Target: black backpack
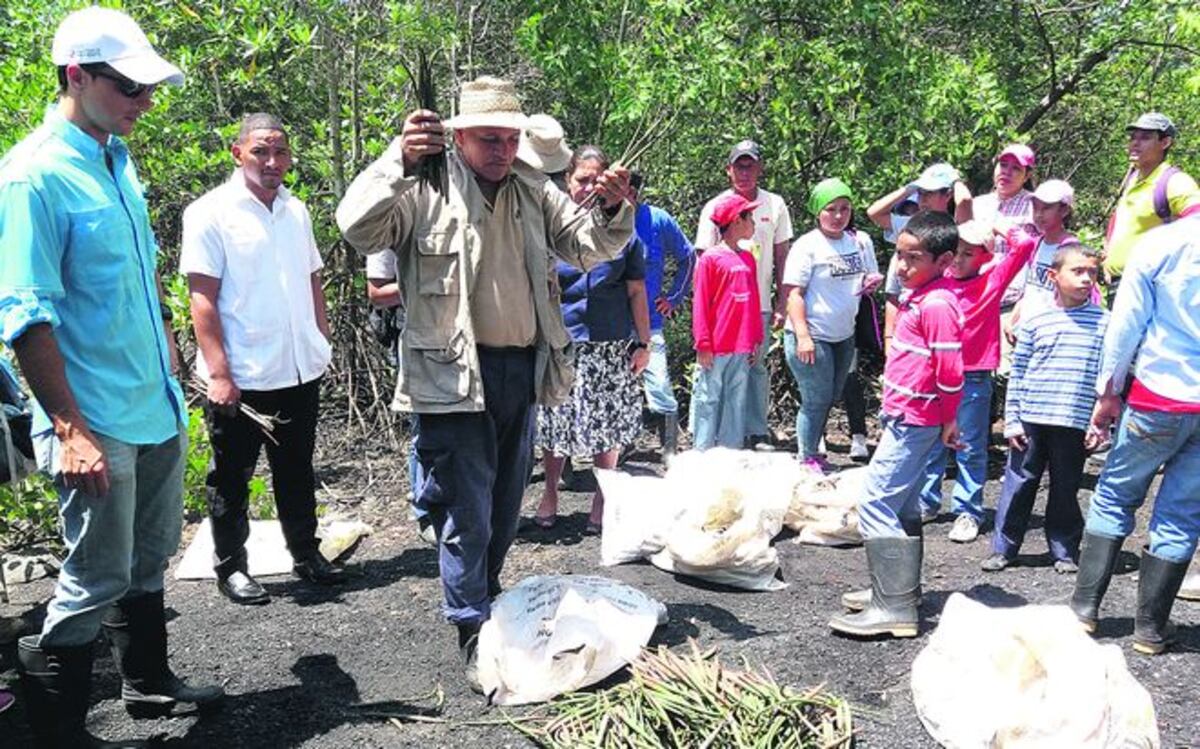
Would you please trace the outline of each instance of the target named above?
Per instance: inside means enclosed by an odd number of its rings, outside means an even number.
[[[0,405],[3,409],[3,417],[0,421],[0,484],[5,484],[24,478],[30,471],[30,465],[34,458],[31,436],[32,416],[29,406],[29,401],[7,359],[0,355]]]

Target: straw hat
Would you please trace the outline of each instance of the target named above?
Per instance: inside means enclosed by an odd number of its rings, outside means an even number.
[[[481,76],[475,80],[462,84],[457,115],[445,121],[446,126],[455,129],[464,129],[478,127],[493,127],[523,130],[526,126],[528,119],[521,111],[521,105],[513,82],[489,76]]]
[[[536,114],[528,117],[528,122],[522,133],[522,138],[517,153],[517,158],[534,168],[546,174],[553,174],[567,170],[572,153],[565,140],[564,131],[561,125],[555,118],[546,114]]]

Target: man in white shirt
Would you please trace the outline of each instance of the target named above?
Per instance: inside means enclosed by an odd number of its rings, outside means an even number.
[[[237,167],[229,181],[198,199],[184,211],[180,270],[188,276],[192,313],[199,349],[197,372],[207,384],[206,414],[214,458],[206,482],[213,534],[219,590],[236,604],[267,603],[267,592],[248,575],[245,543],[248,537],[248,482],[265,441],[279,517],[297,576],[320,585],[341,582],[345,572],[319,554],[312,461],[319,406],[319,384],[331,358],[329,331],[320,273],[321,263],[308,210],[281,184],[293,161],[281,120],[267,113],[247,114],[231,151]],[[240,413],[239,403],[280,418],[269,442],[259,426]]]
[[[710,217],[714,205],[725,196],[736,193],[750,201],[760,203],[753,215],[755,230],[752,249],[757,264],[760,299],[764,330],[763,341],[751,367],[746,419],[746,436],[750,445],[767,444],[769,432],[768,424],[769,374],[763,353],[769,348],[772,328],[780,327],[785,319],[786,297],[782,288],[782,275],[793,233],[790,213],[782,197],[758,187],[763,171],[761,149],[753,140],[742,140],[731,149],[726,168],[731,187],[708,202],[702,209],[694,247],[699,252],[720,243],[720,233]]]

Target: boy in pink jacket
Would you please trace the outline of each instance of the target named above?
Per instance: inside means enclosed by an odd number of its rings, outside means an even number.
[[[703,251],[696,265],[693,300],[693,337],[700,369],[692,395],[694,446],[698,451],[718,446],[739,449],[743,444],[749,375],[755,349],[763,339],[755,258],[751,252],[739,248],[739,242],[749,241],[754,235],[753,211],[760,203],[732,193],[719,199],[712,211],[711,219],[721,233],[721,242]]]
[[[952,449],[960,448],[957,412],[963,389],[962,316],[951,278],[943,277],[958,248],[958,231],[951,216],[923,210],[912,218],[897,239],[897,276],[909,293],[899,307],[883,376],[882,437],[868,468],[858,514],[872,584],[868,595],[854,592],[842,598],[847,608],[863,608],[861,612],[837,616],[829,623],[833,630],[860,638],[885,634],[897,637],[916,637],[919,623],[920,576],[923,547],[919,494],[922,476],[931,451],[939,442]]]

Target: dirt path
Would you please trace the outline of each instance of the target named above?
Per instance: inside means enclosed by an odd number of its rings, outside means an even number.
[[[108,737],[135,737],[158,731],[179,747],[492,747],[529,745],[513,729],[500,725],[460,725],[501,718],[462,686],[452,630],[437,615],[440,593],[434,551],[419,540],[409,522],[395,522],[366,541],[355,558],[363,576],[341,591],[316,590],[291,578],[266,581],[275,601],[263,608],[237,608],[220,597],[212,583],[170,582],[167,602],[178,615],[170,624],[173,666],[201,683],[224,680],[231,697],[223,712],[203,719],[189,716],[135,723],[126,717],[118,701],[119,683],[107,653],[97,658],[90,726]],[[797,686],[824,683],[859,706],[860,747],[933,747],[914,714],[908,684],[910,663],[923,646],[949,593],[958,590],[992,605],[1066,602],[1074,580],[1046,566],[1044,539],[1031,532],[1022,566],[991,576],[979,571],[978,562],[986,553],[986,539],[964,546],[946,541],[949,520],[927,527],[925,627],[920,638],[908,641],[857,642],[832,636],[825,624],[843,590],[865,583],[864,552],[799,546],[787,540],[778,543],[788,589],[772,593],[748,593],[700,586],[643,564],[600,570],[598,539],[582,536],[588,496],[567,493],[562,500],[566,516],[553,531],[522,536],[511,554],[505,577],[510,583],[535,573],[601,573],[638,587],[667,604],[671,622],[657,632],[655,642],[680,643],[690,636],[720,648],[725,658],[767,667],[781,682]],[[1195,711],[1200,685],[1200,605],[1180,602],[1175,608],[1183,646],[1154,660],[1134,655],[1129,647],[1136,587],[1135,556],[1127,551],[1105,602],[1101,639],[1122,645],[1135,675],[1154,695],[1164,747],[1200,746]],[[376,703],[381,710],[416,702],[440,684],[445,690],[444,724],[395,725],[362,715],[353,705]],[[17,709],[0,718],[0,745],[26,747],[28,738]],[[23,586],[1,614],[12,616],[46,595],[44,586]],[[402,521],[405,511],[400,502],[369,504]],[[542,488],[535,482],[525,499],[530,512]],[[988,482],[988,505],[994,504],[998,483]],[[341,471],[335,487],[347,487],[353,477]]]

